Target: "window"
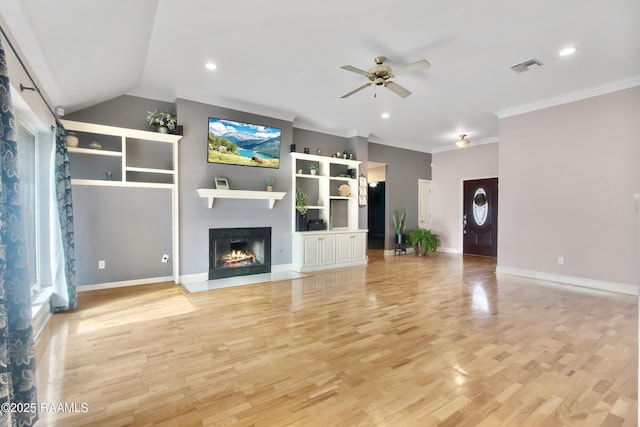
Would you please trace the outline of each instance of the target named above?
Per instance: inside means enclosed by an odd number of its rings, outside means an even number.
[[[25,241],[28,258],[28,274],[32,295],[38,292],[40,288],[38,265],[39,228],[38,223],[37,182],[38,178],[37,167],[37,141],[36,132],[30,129],[25,124],[18,122],[17,142],[18,150],[18,163],[23,195],[23,214],[25,229]]]

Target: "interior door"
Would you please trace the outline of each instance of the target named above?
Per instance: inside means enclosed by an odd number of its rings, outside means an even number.
[[[422,179],[419,179],[418,186],[419,191],[418,198],[418,227],[426,229],[431,229],[431,181]]]
[[[483,179],[464,181],[463,202],[463,253],[495,257],[497,256],[498,209],[498,178]]]

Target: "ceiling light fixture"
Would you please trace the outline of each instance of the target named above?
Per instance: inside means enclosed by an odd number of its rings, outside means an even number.
[[[470,141],[465,137],[468,135],[464,134],[459,134],[460,140],[456,142],[456,145],[460,148],[465,148],[469,145]]]
[[[381,114],[381,117],[384,119],[386,119],[390,117],[390,114],[385,112]]]
[[[209,62],[205,64],[205,68],[207,68],[209,70],[216,70],[218,67],[215,63]]]
[[[568,56],[576,52],[576,48],[572,46],[568,46],[559,51],[559,55],[562,56]]]

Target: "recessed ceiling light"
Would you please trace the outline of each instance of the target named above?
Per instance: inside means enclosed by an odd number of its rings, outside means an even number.
[[[385,112],[386,113],[382,113],[381,116],[382,118],[386,119],[390,117],[390,114]]]
[[[215,63],[209,62],[205,64],[205,68],[207,68],[209,70],[216,70],[218,67]]]
[[[563,48],[559,53],[560,56],[568,56],[576,52],[576,48],[573,46],[570,46]]]

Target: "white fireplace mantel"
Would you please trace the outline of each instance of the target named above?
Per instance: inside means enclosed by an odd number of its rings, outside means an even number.
[[[208,199],[208,206],[211,210],[215,198],[247,199],[261,199],[268,200],[269,205],[269,209],[272,209],[276,200],[282,200],[287,192],[249,191],[245,190],[225,190],[201,188],[196,190],[200,197]]]

